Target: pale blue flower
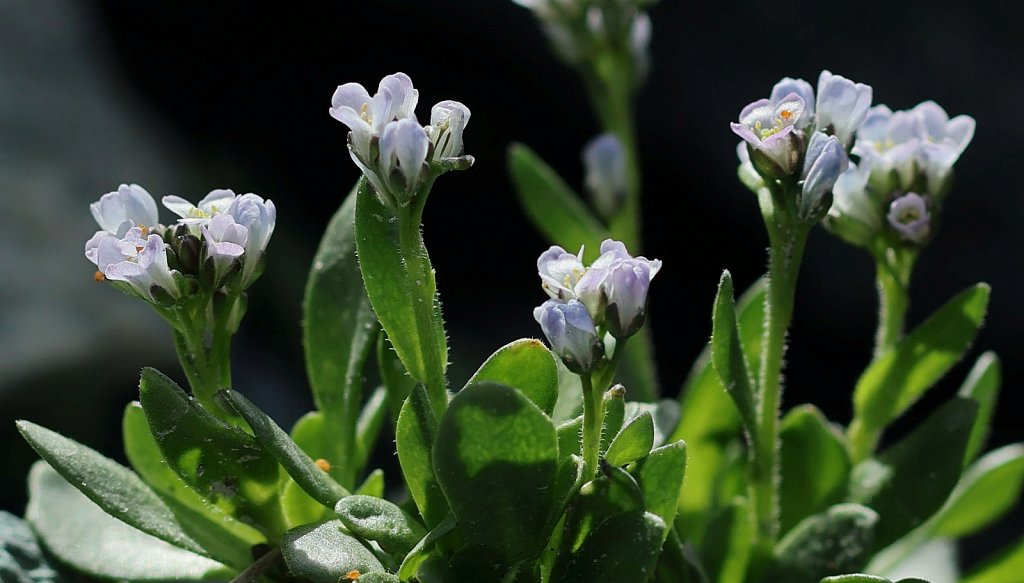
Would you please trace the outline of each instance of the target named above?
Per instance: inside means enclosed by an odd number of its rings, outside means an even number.
[[[418,91],[414,88],[411,79],[405,74],[400,72],[384,77],[379,83],[377,92],[371,97],[366,89],[359,83],[349,83],[339,86],[332,97],[332,105],[329,111],[333,117],[348,126],[350,130],[350,144],[353,154],[369,165],[371,139],[380,137],[388,123],[400,119],[411,118],[415,119],[414,112],[418,99]]]
[[[811,136],[805,158],[802,174],[801,194],[799,204],[799,214],[802,219],[816,222],[831,207],[833,187],[840,175],[849,168],[849,160],[844,148],[835,136],[829,136],[822,132],[816,130]]]
[[[95,238],[95,252],[90,258],[96,265],[99,271],[109,280],[126,282],[140,296],[151,301],[156,301],[163,297],[179,298],[181,294],[175,281],[174,274],[168,267],[166,252],[166,244],[158,234],[146,234],[146,230],[141,227],[133,227],[127,231],[123,237],[108,234]]]
[[[921,244],[928,238],[931,228],[931,216],[928,210],[928,205],[925,198],[916,193],[909,192],[892,201],[887,215],[887,219],[891,227],[905,240],[917,244]]]
[[[232,217],[235,223],[247,229],[247,235],[244,243],[245,253],[243,258],[242,277],[242,289],[247,288],[258,277],[264,254],[270,239],[274,232],[276,224],[276,207],[270,199],[265,199],[253,193],[247,193],[235,198],[225,213]]]
[[[850,147],[855,133],[864,121],[872,100],[872,87],[861,83],[855,83],[848,79],[825,70],[820,73],[817,90],[817,101],[815,115],[815,128],[837,137],[845,148]]]
[[[620,339],[632,336],[641,328],[645,320],[647,297],[651,280],[660,268],[660,262],[650,262],[634,259],[627,259],[616,263],[609,271],[603,285],[607,300],[607,306],[605,312],[605,322],[609,332],[615,337]]]
[[[379,167],[384,181],[389,184],[391,192],[403,192],[408,195],[416,190],[421,182],[421,177],[425,172],[425,166],[430,143],[427,134],[415,119],[405,118],[388,124],[381,135],[379,145],[380,152]],[[397,171],[404,179],[400,184],[396,183],[393,175]]]
[[[815,109],[815,97],[813,88],[808,82],[802,79],[797,79],[785,77],[774,85],[771,93],[769,99],[773,103],[782,103],[790,94],[797,94],[803,101],[803,113],[793,124],[796,129],[803,130],[809,126],[813,120]]]
[[[825,224],[833,232],[852,244],[860,246],[869,246],[876,237],[882,227],[883,210],[880,196],[872,196],[867,187],[871,172],[870,167],[864,164],[854,164],[851,161],[849,170],[840,175],[833,188],[833,203],[829,211]]]
[[[918,165],[921,142],[921,124],[913,113],[906,111],[898,111],[894,112],[884,105],[878,105],[870,109],[861,127],[858,131],[852,153],[860,157],[860,166],[870,173],[870,180],[872,187],[886,193],[896,190],[904,190],[910,188],[915,178]]]
[[[136,184],[121,184],[117,191],[105,194],[96,202],[90,204],[90,211],[102,231],[122,238],[131,227],[155,227],[158,223],[158,211],[156,203],[152,196],[143,188]]]
[[[463,133],[469,121],[471,114],[470,109],[458,101],[446,100],[434,105],[431,111],[430,125],[426,128],[429,140],[433,147],[433,160],[437,161],[462,155],[464,147],[463,142]]]
[[[802,137],[795,126],[805,114],[805,101],[798,93],[792,92],[783,96],[770,99],[761,99],[749,104],[740,112],[739,123],[731,123],[732,130],[748,144],[754,166],[760,170],[769,170],[771,174],[788,175],[796,171],[802,152]],[[770,169],[762,168],[767,165]]]
[[[919,121],[921,142],[920,157],[925,175],[928,191],[935,195],[944,194],[946,180],[953,166],[969,144],[973,137],[975,129],[975,119],[964,114],[950,119],[944,109],[933,101],[926,101],[916,106],[911,112]]]
[[[645,304],[647,287],[614,285],[610,278],[613,273],[621,269],[632,270],[637,266],[643,266],[642,272],[647,278],[647,285],[658,272],[662,264],[661,260],[649,260],[641,256],[632,258],[622,242],[608,239],[602,242],[600,255],[579,279],[574,287],[575,296],[586,306],[594,320],[599,323],[605,322],[608,307],[614,304],[619,306],[623,315],[619,318],[621,324],[624,319],[636,315],[636,307]],[[632,295],[642,290],[642,297]],[[620,325],[620,330],[625,330],[630,326]]]
[[[582,262],[583,250],[582,246],[578,254],[574,255],[559,246],[552,246],[538,257],[537,266],[544,290],[551,298],[566,301],[576,298],[574,289],[580,278],[587,271]]]
[[[585,172],[584,184],[590,193],[597,209],[603,216],[608,217],[615,213],[627,196],[626,152],[621,142],[614,134],[606,133],[598,136],[589,141],[584,148],[582,156]]]
[[[244,226],[237,223],[232,215],[227,213],[217,214],[207,225],[200,226],[205,244],[204,251],[207,259],[203,260],[212,262],[214,275],[213,282],[219,282],[232,267],[234,262],[243,256],[248,236],[248,229]]]
[[[534,309],[534,318],[538,322],[550,345],[552,352],[558,356],[572,372],[583,373],[590,371],[596,360],[601,356],[603,349],[594,323],[585,306],[574,298],[566,302],[550,299],[540,306]]]

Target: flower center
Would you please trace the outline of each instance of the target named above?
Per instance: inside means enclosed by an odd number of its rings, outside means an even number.
[[[754,124],[754,131],[759,134],[762,140],[778,133],[788,126],[792,125],[794,112],[790,109],[785,109],[779,112],[779,117],[776,117],[771,127],[765,127],[759,119]]]

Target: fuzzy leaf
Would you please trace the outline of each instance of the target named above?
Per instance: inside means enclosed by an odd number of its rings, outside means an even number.
[[[337,519],[322,523],[297,527],[283,534],[281,545],[281,551],[290,572],[295,576],[307,579],[314,583],[338,583],[348,573],[352,571],[367,572],[384,571],[384,567],[371,551],[356,539],[343,531],[342,525]]]
[[[609,464],[615,466],[622,466],[640,459],[648,455],[654,444],[654,425],[653,416],[649,413],[645,413],[638,416],[625,425],[611,443],[605,456],[605,461]]]
[[[756,413],[753,378],[750,373],[741,341],[733,297],[733,285],[730,273],[726,270],[721,276],[713,310],[713,328],[711,344],[712,363],[721,383],[735,404],[750,435],[756,435]]]
[[[636,478],[644,497],[646,509],[660,517],[667,524],[671,524],[675,519],[680,489],[682,487],[686,468],[686,442],[679,441],[674,443],[657,448],[630,468],[630,473]],[[667,528],[663,535],[668,535]]]
[[[965,466],[974,461],[983,450],[989,432],[992,418],[995,408],[1001,381],[1001,364],[998,356],[993,352],[985,352],[978,359],[965,380],[959,391],[958,396],[973,399],[979,403],[978,415],[973,426],[964,461]]]
[[[870,555],[874,528],[878,521],[879,515],[869,508],[855,504],[839,504],[822,513],[808,517],[795,526],[777,545],[774,552],[776,560],[776,571],[772,581],[778,583],[799,583],[862,568]]]
[[[437,429],[436,424],[423,386],[417,385],[404,403],[396,425],[396,448],[404,479],[410,494],[428,527],[436,527],[449,513],[449,507],[434,472],[433,457],[433,446]]]
[[[364,539],[377,542],[384,551],[396,556],[404,556],[428,533],[414,518],[389,501],[369,496],[353,495],[340,500],[334,509],[343,524],[354,534]]]
[[[469,380],[467,385],[483,381],[489,381],[515,388],[525,395],[546,414],[550,416],[554,408],[558,395],[558,373],[555,358],[540,340],[533,339],[520,339],[504,346],[490,356]]]

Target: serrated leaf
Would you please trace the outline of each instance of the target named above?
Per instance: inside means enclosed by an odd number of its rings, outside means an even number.
[[[405,481],[410,494],[428,527],[436,527],[449,513],[449,507],[434,472],[432,448],[435,440],[436,425],[424,388],[418,384],[404,403],[396,425],[396,448]]]
[[[780,491],[780,532],[785,533],[803,519],[843,500],[846,492],[851,466],[848,453],[841,433],[833,427],[818,409],[809,404],[792,409],[783,419],[780,428],[781,451],[780,455],[782,480]]]
[[[171,380],[154,369],[144,368],[140,385],[140,398],[151,432],[170,467],[191,487],[206,499],[237,519],[254,520],[267,529],[271,541],[284,529],[278,496],[278,464],[251,435],[236,427],[228,425],[204,409]]]
[[[966,378],[958,393],[959,396],[973,399],[979,403],[978,415],[973,426],[964,461],[965,466],[974,461],[983,450],[990,428],[992,418],[995,408],[1001,381],[1001,364],[998,356],[993,352],[985,352],[978,359]]]
[[[534,224],[550,241],[574,252],[582,244],[585,248],[585,259],[590,262],[597,257],[601,242],[611,236],[609,231],[591,212],[576,193],[563,181],[559,175],[532,150],[524,144],[516,143],[510,146],[508,152],[508,164],[510,175],[524,210]]]
[[[869,460],[856,466],[851,474],[850,501],[865,504],[879,513],[880,519],[875,532],[876,550],[885,547],[921,524],[941,507],[960,478],[962,460],[978,405],[970,399],[954,398],[935,411],[908,436],[885,452],[877,460]]]
[[[377,542],[384,551],[396,556],[405,556],[427,533],[423,526],[393,503],[382,499],[369,496],[353,495],[340,500],[335,507],[335,513],[350,532],[366,540]]]
[[[332,218],[322,238],[306,283],[304,302],[303,335],[307,370],[316,407],[323,413],[330,450],[327,457],[350,460],[357,447],[355,427],[362,399],[363,366],[374,346],[378,327],[365,290],[356,257],[355,229],[356,188],[355,187]]]
[[[26,518],[49,552],[62,562],[79,571],[101,578],[140,581],[182,581],[223,580],[231,577],[232,570],[215,561],[170,544],[127,525],[108,514],[70,484],[44,462],[36,462],[29,474],[28,480],[30,499],[26,511]]]
[[[615,466],[622,466],[640,459],[648,455],[654,444],[654,425],[653,416],[649,413],[643,413],[626,424],[611,443],[605,455],[605,461],[609,464]]]
[[[217,393],[217,397],[224,402],[248,423],[258,441],[277,461],[300,487],[313,498],[328,508],[332,508],[343,497],[349,495],[348,491],[336,482],[290,439],[287,433],[266,414],[238,392],[230,389],[223,389]]]
[[[680,489],[682,487],[686,468],[686,443],[681,441],[657,448],[630,468],[630,473],[636,478],[644,497],[646,509],[662,518],[666,524],[672,524],[675,519]],[[667,528],[664,535],[668,535]]]
[[[782,583],[800,583],[828,576],[861,569],[870,555],[874,528],[878,521],[878,514],[869,508],[856,504],[841,504],[830,507],[825,512],[808,517],[795,526],[776,546],[774,551],[776,566],[773,582]]]
[[[858,380],[854,395],[855,412],[858,418],[870,429],[882,429],[906,410],[953,366],[959,361],[974,339],[986,313],[990,289],[987,284],[978,284],[958,294],[902,340],[895,348],[873,362]]]
[[[499,349],[488,358],[468,381],[467,385],[484,381],[489,381],[515,388],[525,395],[547,415],[551,415],[558,397],[558,373],[555,358],[540,340],[533,339],[520,339],[506,345]]]
[[[537,556],[549,533],[543,532],[553,502],[551,498],[558,468],[558,447],[555,429],[548,417],[523,394],[510,387],[488,382],[480,382],[466,387],[455,396],[439,425],[433,451],[433,462],[437,478],[457,519],[460,532],[476,543],[490,547],[500,554],[510,566],[517,561]]]
[[[167,504],[181,523],[183,528],[217,560],[237,568],[245,568],[251,561],[251,547],[266,542],[266,537],[252,526],[237,520],[203,498],[191,488],[166,463],[151,432],[143,410],[138,402],[133,402],[125,408],[122,424],[122,430],[125,453],[131,465],[138,474]]]
[[[281,541],[281,551],[289,570],[293,575],[307,579],[314,583],[338,583],[347,573],[354,571],[365,572],[384,571],[384,567],[371,551],[355,538],[344,532],[340,521],[333,520],[323,523],[298,527],[285,532]]]
[[[209,553],[187,533],[167,504],[132,471],[89,448],[48,429],[27,421],[17,421],[17,428],[32,447],[50,466],[66,480],[77,488],[102,510],[135,529],[181,548],[203,555]]]
[[[361,178],[357,188],[355,217],[356,241],[360,269],[370,302],[398,356],[412,377],[427,386],[432,408],[436,414],[444,410],[447,398],[444,385],[444,376],[448,361],[447,340],[442,321],[434,274],[417,225],[406,226],[407,233],[401,232],[405,220],[400,220],[393,210],[384,205],[365,178]]]
[[[740,336],[733,297],[733,283],[729,271],[724,271],[720,280],[713,310],[713,327],[711,345],[711,353],[712,363],[722,385],[733,401],[751,437],[756,435],[756,411],[754,391],[754,382],[749,370]]]

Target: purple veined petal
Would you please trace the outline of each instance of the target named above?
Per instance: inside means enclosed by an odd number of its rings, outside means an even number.
[[[647,263],[634,261],[622,261],[611,270],[605,283],[605,288],[608,300],[608,312],[606,319],[610,332],[617,338],[624,338],[632,335],[639,329],[643,322],[651,276]]]
[[[147,269],[155,262],[159,262],[162,257],[166,266],[166,246],[162,238],[158,235],[152,234],[145,239],[141,250],[138,250],[137,262],[142,268]]]
[[[803,100],[804,108],[800,117],[794,121],[795,125],[800,129],[806,127],[810,122],[815,110],[815,101],[814,90],[808,82],[802,79],[797,79],[786,77],[779,81],[773,88],[770,98],[771,103],[779,103],[790,94],[796,94]]]
[[[347,108],[352,110],[358,114],[369,103],[371,98],[367,90],[359,83],[350,82],[339,86],[337,88],[332,96],[331,105],[332,110],[336,110],[342,108]]]
[[[623,259],[632,257],[631,256],[623,242],[611,239],[606,239],[602,241],[600,248],[601,256],[610,255]]]

